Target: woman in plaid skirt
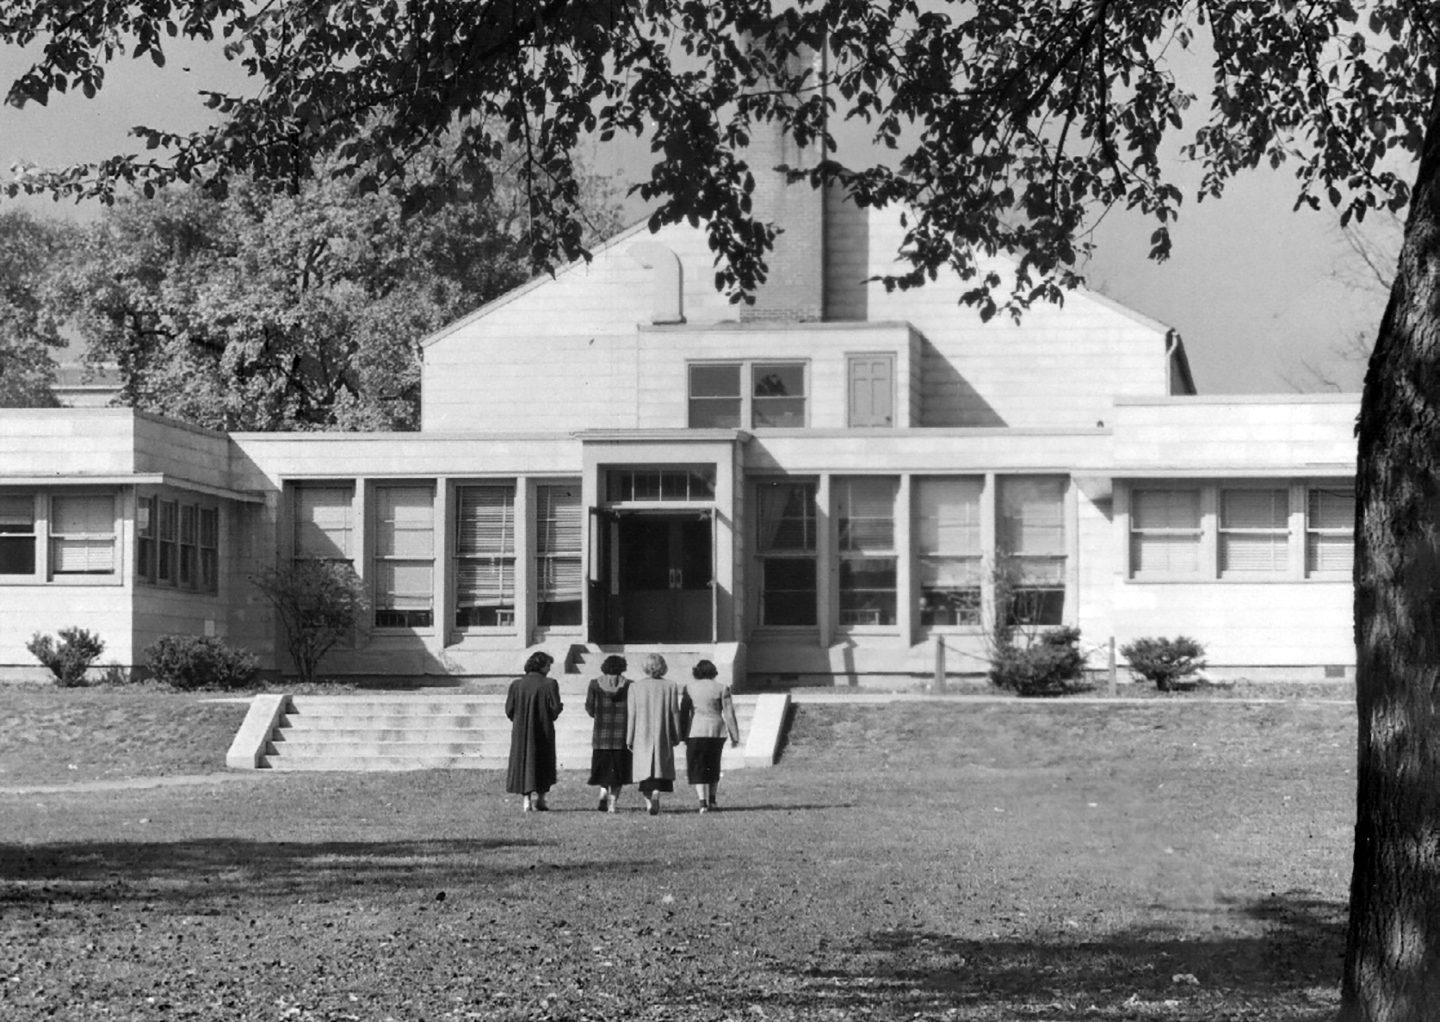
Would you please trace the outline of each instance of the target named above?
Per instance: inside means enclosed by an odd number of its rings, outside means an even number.
[[[616,812],[618,799],[622,786],[632,783],[632,757],[627,745],[627,699],[630,680],[623,676],[628,664],[622,656],[610,655],[601,664],[602,676],[591,680],[587,692],[585,704],[586,711],[594,721],[592,736],[592,765],[588,783],[600,788],[599,811]]]

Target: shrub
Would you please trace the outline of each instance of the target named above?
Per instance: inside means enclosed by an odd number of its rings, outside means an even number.
[[[49,636],[36,632],[25,646],[40,662],[52,672],[61,686],[66,687],[84,686],[87,669],[103,654],[104,644],[100,638],[87,630],[73,627],[59,630],[57,642]]]
[[[171,635],[162,637],[144,651],[145,664],[155,679],[174,688],[184,690],[209,689],[233,689],[245,687],[259,670],[259,659],[247,651],[228,646],[223,640],[213,637],[186,635]]]
[[[1204,667],[1204,646],[1191,638],[1180,636],[1175,638],[1142,638],[1121,647],[1120,651],[1127,661],[1131,671],[1155,683],[1160,691],[1169,691],[1176,684]]]
[[[1072,626],[1044,630],[1028,645],[1005,644],[994,649],[991,654],[990,679],[996,686],[1024,696],[1059,695],[1078,687],[1084,665],[1084,655],[1078,648],[1080,630]]]
[[[288,650],[302,682],[313,684],[321,658],[355,626],[369,606],[364,583],[346,561],[298,560],[262,572],[251,580],[277,611],[285,628]]]

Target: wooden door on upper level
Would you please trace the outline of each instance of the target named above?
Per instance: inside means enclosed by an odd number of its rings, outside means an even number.
[[[894,356],[889,354],[872,355],[852,355],[848,357],[849,406],[848,425],[854,427],[892,426],[894,422]]]

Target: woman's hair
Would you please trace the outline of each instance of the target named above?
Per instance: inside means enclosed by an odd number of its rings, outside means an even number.
[[[524,667],[525,673],[545,674],[554,661],[552,656],[542,651],[536,651],[526,661]]]
[[[617,655],[611,655],[606,657],[601,666],[601,673],[608,676],[618,676],[624,673],[628,666],[628,664],[625,658]]]
[[[664,677],[668,668],[666,661],[660,654],[652,653],[646,656],[642,663],[642,670],[647,676],[659,678]]]
[[[696,679],[715,679],[718,675],[718,671],[714,664],[708,660],[702,659],[695,664],[692,670],[693,677]]]

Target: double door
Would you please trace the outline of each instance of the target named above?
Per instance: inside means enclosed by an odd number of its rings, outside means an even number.
[[[603,575],[592,590],[592,625],[600,625],[596,641],[607,643],[707,643],[713,641],[715,608],[713,516],[708,512],[663,513],[657,512],[607,513],[596,523],[601,556],[597,558]]]

